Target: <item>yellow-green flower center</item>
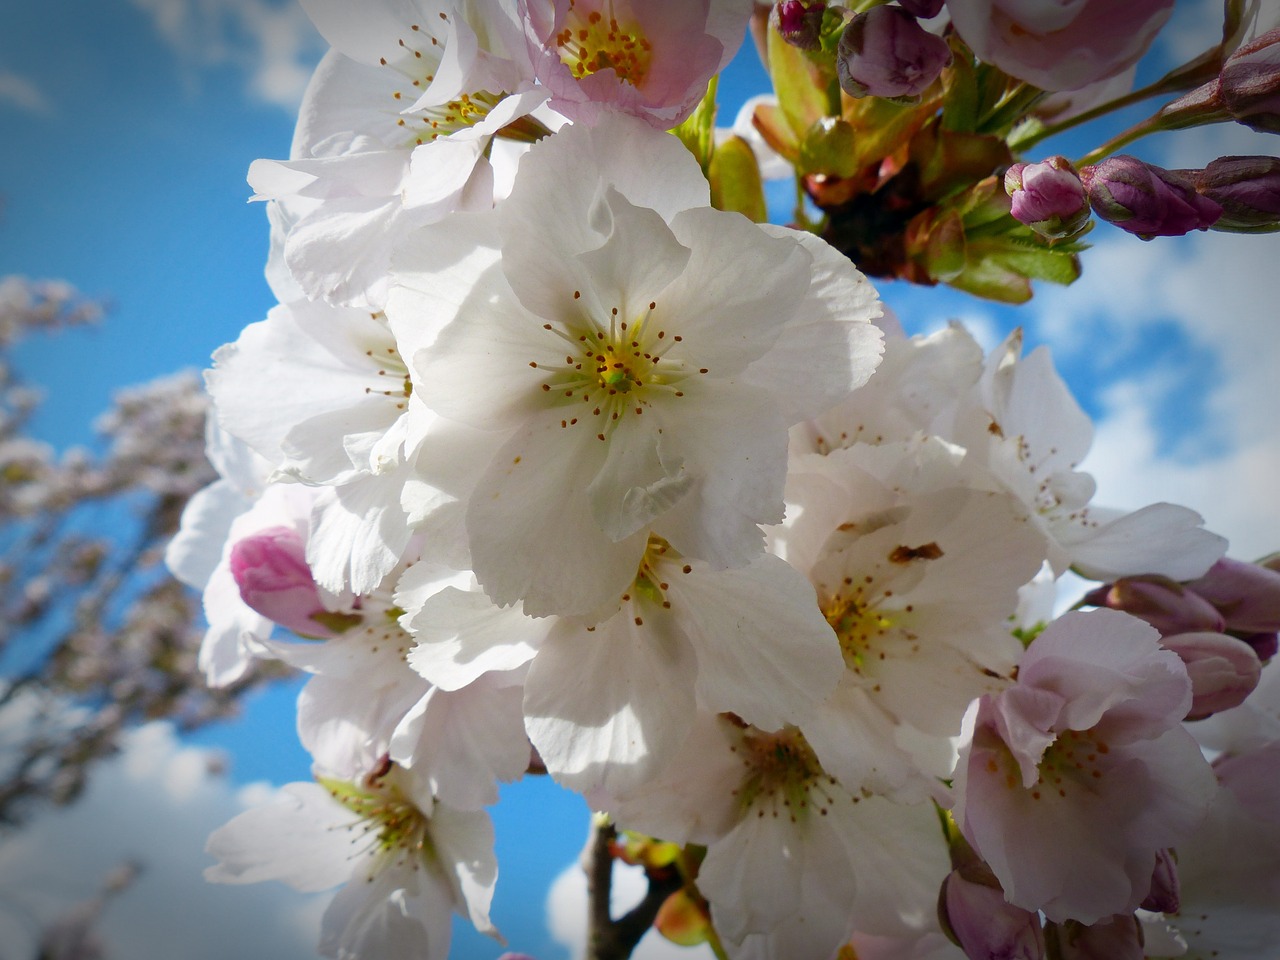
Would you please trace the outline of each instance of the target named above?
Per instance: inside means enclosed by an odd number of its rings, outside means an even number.
[[[609,15],[595,10],[584,16],[576,8],[575,0],[570,0],[569,10],[564,27],[554,38],[559,57],[575,77],[580,79],[605,69],[612,69],[621,81],[636,87],[643,85],[650,69],[653,48],[635,19],[618,20],[613,14],[612,3],[608,3]]]
[[[668,351],[681,344],[682,336],[670,336],[655,318],[658,303],[651,301],[643,312],[627,321],[620,307],[612,307],[606,322],[582,314],[578,306],[582,293],[575,291],[564,323],[544,323],[542,327],[558,340],[557,347],[567,351],[552,361],[545,358],[530,360],[528,365],[546,375],[540,386],[555,406],[578,407],[577,413],[567,411],[560,425],[566,429],[588,424],[599,439],[605,441],[618,421],[626,415],[641,416],[658,390],[674,398],[683,398],[682,382],[694,373],[683,360],[668,356]],[[697,375],[708,374],[708,368],[698,368]]]
[[[428,855],[433,853],[430,842],[427,816],[407,797],[389,776],[371,776],[362,783],[352,783],[326,778],[317,779],[337,802],[361,819],[349,827],[361,837],[372,837],[377,854],[399,854]]]
[[[809,744],[798,730],[788,729],[770,733],[747,727],[734,750],[746,769],[744,779],[734,793],[742,810],[754,810],[757,817],[786,815],[794,822],[807,815],[812,808],[825,815],[831,799],[828,789],[837,782],[825,772]]]
[[[861,588],[846,584],[847,592],[840,593],[823,605],[822,612],[838,637],[846,665],[851,670],[861,673],[871,657],[877,656],[878,641],[894,626],[894,621],[879,610],[866,599]]]

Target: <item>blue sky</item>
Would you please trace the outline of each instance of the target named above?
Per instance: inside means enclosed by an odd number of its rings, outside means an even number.
[[[18,354],[23,373],[47,392],[37,431],[58,446],[92,441],[92,422],[116,389],[183,368],[203,368],[213,350],[266,313],[272,301],[262,275],[268,238],[263,208],[249,203],[244,174],[253,158],[286,156],[301,86],[323,47],[297,8],[273,0],[5,0],[0,15],[0,273],[62,278],[114,305],[101,327],[26,344]],[[1168,498],[1200,509],[1246,559],[1280,546],[1280,511],[1273,491],[1280,458],[1275,304],[1280,303],[1280,239],[1205,235],[1146,244],[1103,225],[1092,233],[1084,280],[1068,290],[1042,288],[1030,308],[1009,310],[946,291],[886,286],[883,294],[913,333],[962,317],[990,347],[1017,324],[1026,325],[1029,345],[1050,342],[1066,379],[1099,424],[1091,468],[1100,479],[1100,501],[1125,507]],[[235,812],[250,784],[307,778],[308,762],[292,731],[294,684],[251,699],[242,720],[203,732],[184,744],[152,731],[94,787],[91,813],[54,813],[0,853],[0,944],[7,904],[17,898],[36,916],[89,892],[111,863],[104,845],[90,864],[82,847],[40,845],[107,822],[120,852],[132,843],[157,865],[112,911],[107,925],[120,957],[197,956],[170,938],[220,930],[214,956],[310,957],[316,907],[281,891],[227,891],[201,886],[202,834]],[[576,858],[587,829],[583,803],[543,780],[512,786],[496,812],[502,872],[495,917],[514,948],[547,960],[565,956],[544,925],[546,889]],[[1276,153],[1276,139],[1224,128],[1190,132],[1133,151],[1169,166],[1194,166],[1225,153]],[[1212,2],[1185,0],[1147,78],[1214,34]],[[748,48],[721,84],[723,123],[767,80]],[[502,952],[488,940],[461,938],[455,956],[482,960]],[[212,749],[230,756],[229,778],[205,778],[199,767]],[[1046,145],[1046,152],[1079,153],[1094,141],[1083,137]],[[30,863],[45,890],[15,880]],[[203,905],[188,915],[171,904],[175,896]],[[139,924],[172,932],[139,940]],[[180,825],[196,839],[178,840]]]

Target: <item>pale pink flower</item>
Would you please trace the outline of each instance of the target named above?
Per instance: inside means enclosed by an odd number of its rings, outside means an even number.
[[[981,59],[1046,90],[1073,90],[1112,76],[1132,65],[1144,54],[1172,11],[1173,0],[1131,0],[1122,4],[1109,0],[1068,0],[1054,3],[1041,0],[950,0],[946,3],[957,32]]]
[[[1158,851],[1187,839],[1204,814],[1216,790],[1213,775],[1193,739],[1179,723],[1191,704],[1191,685],[1180,659],[1161,647],[1155,629],[1122,613],[1099,610],[1064,614],[1035,639],[1023,657],[1016,685],[980,701],[973,736],[958,767],[955,816],[966,836],[999,879],[1009,902],[1057,921],[1072,919],[1088,924],[1119,913],[1132,912],[1148,895]]]
[[[658,129],[670,129],[686,118],[701,99],[710,78],[728,63],[742,41],[753,5],[749,0],[519,0],[538,80],[551,91],[550,106],[574,121],[593,123],[604,113],[617,110],[640,118]]]

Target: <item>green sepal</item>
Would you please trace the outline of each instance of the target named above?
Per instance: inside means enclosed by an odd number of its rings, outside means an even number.
[[[824,117],[816,121],[805,133],[800,145],[799,164],[805,174],[818,174],[845,178],[854,176],[862,167],[857,151],[856,135],[852,126],[842,118]]]
[[[765,222],[768,218],[762,180],[755,155],[749,144],[742,137],[732,136],[717,146],[713,152],[708,172],[712,206],[718,209],[739,212],[755,222]]]

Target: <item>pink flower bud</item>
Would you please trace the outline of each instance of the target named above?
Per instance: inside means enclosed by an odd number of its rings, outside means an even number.
[[[1257,686],[1261,678],[1261,663],[1252,646],[1242,640],[1225,634],[1209,632],[1175,634],[1162,639],[1161,645],[1178,655],[1185,665],[1192,684],[1193,699],[1187,720],[1197,720],[1239,705]]]
[[[1280,132],[1280,27],[1267,32],[1235,51],[1225,62],[1219,77],[1218,95],[1233,118],[1253,129],[1265,132]]]
[[[1058,945],[1057,956],[1063,960],[1143,960],[1144,955],[1141,923],[1131,914],[1118,914],[1087,926],[1071,920],[1056,926],[1055,932]]]
[[[771,15],[771,22],[782,38],[791,45],[808,50],[817,50],[820,46],[820,35],[826,4],[820,0],[782,0],[775,5]]]
[[[999,888],[966,880],[957,869],[944,880],[939,905],[943,927],[971,960],[984,960],[995,957],[1007,960],[1042,960],[1045,956],[1044,938],[1038,914],[1010,905]]]
[[[1140,905],[1142,909],[1157,912],[1173,914],[1180,910],[1180,885],[1176,861],[1170,849],[1157,850],[1150,891]]]
[[[337,634],[314,618],[324,618],[327,612],[320,599],[317,587],[305,558],[305,545],[299,533],[293,528],[281,526],[259,531],[234,543],[230,555],[230,569],[246,605],[276,623],[302,636],[314,638],[329,638]]]
[[[899,5],[913,16],[922,19],[931,19],[940,13],[944,5],[945,0],[899,0]]]
[[[1224,558],[1216,562],[1201,578],[1184,585],[1213,605],[1223,616],[1226,628],[1244,633],[1280,631],[1280,573],[1258,564]]]
[[[1232,156],[1219,158],[1200,171],[1178,171],[1193,177],[1197,191],[1223,207],[1224,214],[1214,225],[1215,230],[1237,232],[1268,232],[1280,226],[1280,158],[1265,156]]]
[[[950,50],[945,41],[925,30],[910,13],[899,7],[879,6],[856,16],[846,25],[838,43],[836,64],[841,88],[854,97],[869,95],[890,98],[916,98],[937,79],[942,70],[951,60]]]
[[[1012,216],[1046,238],[1063,239],[1080,233],[1089,221],[1090,210],[1084,187],[1077,173],[1065,157],[1057,156],[1035,163],[1014,163],[1005,174],[1004,186],[1012,201]]]
[[[1096,606],[1104,606],[1133,615],[1149,623],[1165,635],[1202,631],[1219,632],[1225,630],[1225,622],[1215,607],[1197,593],[1182,584],[1160,577],[1140,578],[1123,578],[1094,590],[1085,596],[1085,601]]]
[[[1221,216],[1223,207],[1196,192],[1193,181],[1185,175],[1149,164],[1129,155],[1119,155],[1082,169],[1080,174],[1095,213],[1103,219],[1144,239],[1160,236],[1181,236],[1193,230],[1205,230]]]

